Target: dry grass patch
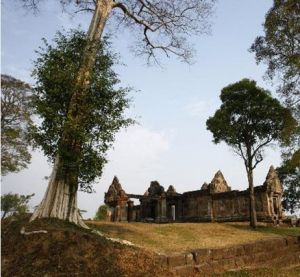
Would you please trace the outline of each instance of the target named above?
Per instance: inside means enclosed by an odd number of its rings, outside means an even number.
[[[200,248],[222,247],[255,241],[268,238],[276,237],[278,235],[270,233],[264,233],[257,231],[253,231],[246,228],[237,228],[231,224],[215,223],[184,223],[162,224],[140,223],[114,223],[106,222],[88,221],[87,223],[92,227],[99,230],[110,237],[119,238],[131,241],[136,245],[159,253],[170,254],[176,252],[182,252],[188,250]]]
[[[5,277],[32,276],[94,276],[104,277],[111,276],[134,276],[138,277],[155,276],[173,276],[171,272],[159,262],[153,252],[143,249],[135,247],[130,247],[104,239],[88,230],[83,229],[71,223],[54,219],[40,219],[28,223],[29,217],[25,218],[16,220],[11,218],[1,221],[1,276]],[[20,234],[20,231],[23,226],[29,231],[38,230],[47,230],[46,234],[39,233],[26,236]]]
[[[227,272],[222,274],[214,275],[212,276],[218,277],[216,276],[223,277],[299,277],[300,275],[300,266],[295,266],[297,267],[285,268],[270,268],[250,269],[246,269],[233,272]]]

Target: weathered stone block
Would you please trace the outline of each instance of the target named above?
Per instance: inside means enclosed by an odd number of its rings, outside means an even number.
[[[222,259],[225,255],[226,257],[225,253],[226,255],[226,249],[221,248],[219,249],[212,249],[212,259],[214,260],[218,260]]]
[[[256,253],[254,257],[254,263],[257,264],[262,264],[271,259],[272,259],[271,253],[269,252],[264,252],[260,253]]]
[[[180,255],[168,256],[167,260],[168,262],[168,266],[171,267],[181,266],[186,265],[186,262],[185,255],[184,254]]]
[[[286,246],[286,242],[285,238],[281,238],[277,239],[274,239],[274,240],[270,242],[270,244],[275,250],[276,248],[279,249]]]
[[[254,259],[254,257],[246,254],[243,256],[242,257],[243,261],[246,266],[248,266],[252,264]]]
[[[245,244],[243,245],[245,253],[245,255],[250,255],[254,253],[254,245],[253,243],[251,244]]]
[[[238,268],[243,268],[245,266],[245,262],[243,258],[241,257],[237,257],[234,259],[235,265],[235,267]]]
[[[177,275],[182,276],[194,276],[195,270],[193,265],[186,265],[184,266],[180,266],[175,268],[175,271]]]
[[[209,249],[199,249],[194,251],[195,259],[196,264],[200,264],[205,263],[211,260],[212,258],[212,251]]]
[[[157,255],[157,260],[159,264],[163,266],[167,266],[168,264],[168,257],[164,255],[159,255],[158,257]]]
[[[224,270],[223,266],[220,262],[220,261],[215,260],[211,262],[212,270],[213,268],[213,273],[219,274],[220,273],[224,272]]]
[[[243,246],[241,245],[234,247],[235,251],[235,256],[241,256],[245,255],[245,250]]]
[[[236,256],[237,252],[235,247],[231,247],[226,249],[226,254],[225,252],[226,257],[223,258],[232,258]]]
[[[194,259],[194,255],[192,253],[189,253],[185,254],[186,265],[194,265],[195,263]]]
[[[211,264],[207,263],[202,263],[204,264],[196,265],[194,268],[194,269],[196,273],[202,273],[198,276],[208,276],[203,274],[211,274],[213,271]]]
[[[294,245],[294,244],[298,245],[298,237],[288,236],[290,237],[287,237],[285,238],[287,246],[288,245]]]
[[[223,268],[223,272],[224,271],[235,268],[235,263],[234,259],[228,258],[230,259],[223,259],[219,261],[219,265]]]

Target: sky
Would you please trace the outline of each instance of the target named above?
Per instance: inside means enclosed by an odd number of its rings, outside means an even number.
[[[222,88],[243,78],[255,79],[259,86],[270,90],[275,98],[275,87],[263,78],[265,66],[256,64],[254,54],[248,51],[256,36],[263,34],[262,24],[266,13],[272,4],[271,0],[228,0],[217,2],[214,14],[211,18],[212,26],[210,35],[191,37],[190,40],[197,52],[192,65],[184,64],[173,56],[169,59],[162,57],[160,66],[147,66],[144,58],[134,56],[130,49],[134,45],[129,32],[120,32],[112,37],[112,46],[115,52],[119,53],[121,64],[115,67],[123,86],[130,86],[134,88],[130,95],[133,100],[128,115],[136,119],[139,123],[117,133],[113,148],[107,154],[109,161],[106,165],[102,176],[94,185],[95,193],[91,194],[79,192],[78,203],[79,208],[86,211],[84,218],[93,217],[98,207],[103,203],[104,195],[116,174],[126,193],[144,194],[152,180],[156,180],[167,189],[172,184],[179,193],[199,189],[204,182],[209,182],[220,168],[232,189],[243,190],[247,188],[247,179],[243,161],[224,143],[215,145],[212,141],[212,135],[206,128],[206,121],[220,106],[219,96]],[[24,10],[17,1],[3,0],[2,5],[2,28],[1,55],[2,73],[11,75],[34,85],[34,81],[30,76],[36,56],[35,52],[42,43],[43,37],[50,41],[58,30],[80,27],[86,31],[91,15],[80,15],[72,16],[63,12],[55,1],[42,1],[40,12],[36,14]],[[32,207],[39,204],[48,185],[45,177],[51,174],[51,165],[40,151],[34,151],[30,166],[18,173],[3,176],[1,188],[2,193],[36,194],[31,202]],[[265,151],[265,160],[255,169],[254,176],[255,185],[262,185],[269,169],[270,165],[280,166],[280,150],[274,145]]]

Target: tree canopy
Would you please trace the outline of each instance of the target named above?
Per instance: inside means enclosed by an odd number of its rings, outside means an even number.
[[[105,220],[107,217],[107,207],[106,205],[103,205],[99,206],[99,207],[95,215],[94,220]]]
[[[115,133],[122,127],[127,126],[134,121],[125,117],[124,112],[129,106],[130,101],[127,95],[129,88],[120,88],[119,80],[112,68],[117,58],[109,50],[109,42],[105,38],[97,53],[95,67],[92,74],[89,91],[80,107],[85,111],[76,129],[76,139],[81,142],[79,156],[73,156],[68,149],[61,147],[61,142],[63,130],[66,126],[67,115],[75,77],[80,65],[80,58],[86,42],[85,34],[80,31],[72,31],[67,34],[57,33],[52,46],[44,39],[44,47],[40,48],[33,73],[36,83],[34,88],[32,100],[35,107],[35,111],[42,120],[40,125],[35,126],[33,137],[36,144],[41,147],[47,157],[52,161],[59,154],[64,164],[63,168],[76,168],[81,189],[88,192],[92,192],[92,183],[96,178],[101,176],[103,167],[106,162],[106,153],[114,140]]]
[[[27,195],[22,195],[9,193],[1,196],[1,211],[3,212],[2,217],[2,219],[6,217],[7,215],[11,215],[12,213],[23,214],[29,211],[28,204],[30,200],[34,195],[35,194]]]
[[[300,109],[300,34],[300,22],[299,18],[300,10],[300,5],[299,1],[291,0],[274,0],[273,5],[267,13],[264,24],[263,23],[265,35],[257,37],[252,45],[250,51],[255,52],[257,63],[264,62],[268,66],[266,74],[270,79],[274,79],[275,76],[278,76],[280,80],[280,84],[277,91],[284,97],[288,106],[297,106],[297,109]]]
[[[257,86],[255,81],[247,79],[242,80],[223,88],[220,96],[222,103],[220,108],[215,112],[214,116],[209,118],[206,123],[208,128],[212,133],[215,144],[223,141],[233,148],[235,152],[243,159],[247,173],[250,192],[250,204],[251,226],[256,227],[256,216],[254,194],[253,171],[256,167],[263,159],[263,152],[265,147],[273,141],[279,140],[285,135],[295,129],[291,126],[297,123],[292,116],[290,110],[282,106],[279,101],[271,96],[270,92],[263,89]]]
[[[280,140],[284,134],[291,131],[296,122],[288,109],[283,107],[278,100],[272,97],[269,91],[263,89],[256,86],[256,82],[248,79],[244,79],[222,89],[220,98],[222,102],[221,108],[216,111],[215,115],[207,120],[207,127],[213,134],[215,144],[223,141],[235,149],[242,158],[246,157],[247,152],[246,148],[250,145],[252,154],[251,157],[255,160],[254,167],[262,160],[263,147],[275,140]]]
[[[290,159],[284,160],[282,165],[277,169],[279,176],[284,187],[283,204],[284,209],[289,212],[293,214],[300,209],[300,166],[299,162],[300,158],[300,149],[294,153]]]
[[[28,134],[29,128],[32,122],[31,116],[32,114],[32,110],[30,104],[30,95],[31,89],[29,85],[11,76],[5,75],[1,75],[1,150],[1,167],[2,175],[5,175],[10,172],[19,172],[21,169],[26,168],[31,159],[31,155],[28,148],[29,144]]]

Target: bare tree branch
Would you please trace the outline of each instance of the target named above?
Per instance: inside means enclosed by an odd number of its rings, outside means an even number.
[[[122,0],[118,1],[110,0],[57,0],[62,6],[64,12],[70,5],[74,13],[87,12],[94,12],[96,5],[100,5],[111,2],[112,8],[115,12],[110,15],[111,20],[120,30],[120,25],[127,28],[133,29],[134,33],[138,36],[138,41],[133,49],[136,55],[146,55],[149,64],[153,60],[158,64],[158,54],[162,52],[167,57],[172,54],[178,57],[183,61],[187,62],[191,62],[194,51],[187,42],[190,35],[209,34],[210,30],[210,24],[208,19],[212,12],[212,8],[215,0]],[[25,7],[38,11],[38,4],[43,0],[20,0]]]

